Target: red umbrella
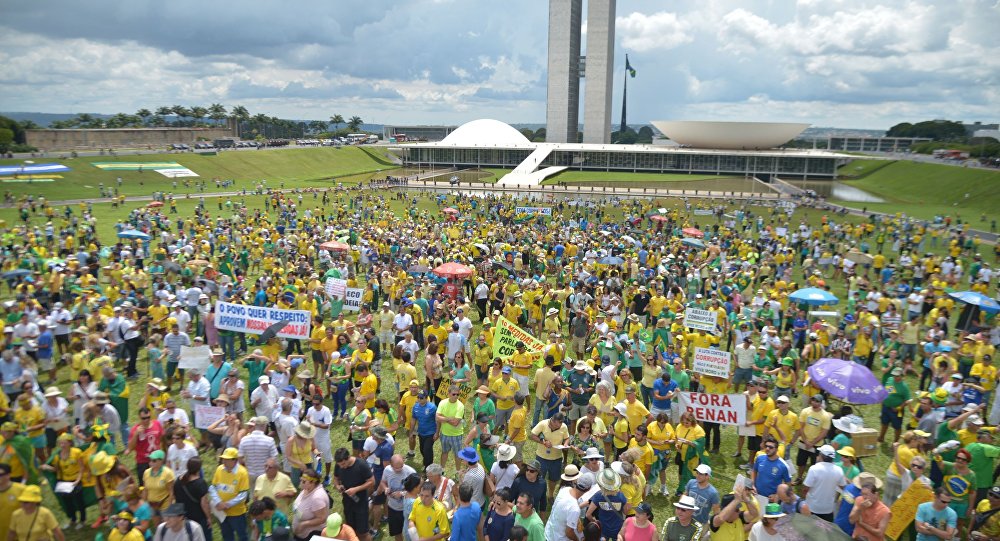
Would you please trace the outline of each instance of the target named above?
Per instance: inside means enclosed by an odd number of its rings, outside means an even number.
[[[324,243],[320,244],[320,249],[331,251],[346,251],[350,250],[350,246],[345,243],[337,241],[329,241]]]
[[[651,217],[650,215],[650,220],[657,222],[667,222],[668,218],[661,215],[652,215]]]
[[[696,228],[689,227],[682,229],[682,233],[686,236],[690,237],[703,238],[705,234],[700,230]]]
[[[442,210],[443,213],[450,214],[459,214],[459,211],[456,209],[451,207],[447,207]]]
[[[161,207],[165,204],[164,203],[159,201],[155,201],[148,204],[147,207]]]
[[[465,278],[469,276],[473,273],[473,269],[471,268],[456,262],[449,262],[435,268],[431,271],[436,275],[447,278]]]

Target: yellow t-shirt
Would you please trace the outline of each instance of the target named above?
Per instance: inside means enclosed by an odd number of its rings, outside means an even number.
[[[6,491],[0,492],[0,532],[5,532],[10,531],[11,517],[12,513],[20,508],[20,504],[18,498],[26,486],[19,483],[13,483]]]
[[[780,410],[776,408],[768,414],[764,426],[770,429],[770,433],[781,443],[786,444],[790,443],[792,438],[801,426],[799,416],[793,412],[789,411],[783,415]]]
[[[662,429],[659,426],[659,422],[654,422],[647,425],[647,437],[649,441],[673,440],[675,436],[673,428],[669,423],[665,423]],[[670,450],[671,444],[661,443],[663,444],[652,444],[653,450],[663,451]]]
[[[518,443],[526,441],[527,437],[526,424],[526,408],[521,407],[513,411],[508,421],[507,433],[512,443]]]
[[[15,421],[19,426],[22,431],[29,427],[39,425],[45,421],[45,415],[41,408],[35,407],[28,409],[19,409],[13,413]],[[44,434],[44,427],[27,432],[27,437],[34,438]]]
[[[414,503],[410,514],[408,518],[416,527],[419,538],[428,538],[436,535],[435,530],[437,528],[437,534],[446,534],[450,533],[450,522],[444,504],[435,499],[430,507],[426,506],[418,499]]]
[[[233,498],[241,492],[249,491],[250,487],[248,473],[245,467],[241,465],[236,465],[236,471],[232,472],[228,470],[222,465],[217,467],[212,479],[212,484],[222,501],[227,501]],[[244,501],[225,510],[226,515],[231,517],[243,515],[247,512],[247,508],[246,499]]]
[[[515,404],[513,399],[516,393],[520,391],[519,383],[512,377],[506,382],[502,377],[491,383],[490,390],[497,396],[497,401],[496,405],[497,409],[502,410],[513,408]]]
[[[829,430],[832,419],[832,414],[824,410],[815,411],[811,406],[803,409],[799,416],[800,425],[802,429],[802,438],[811,440],[817,438],[825,430]]]
[[[145,538],[143,534],[139,529],[133,528],[124,534],[121,533],[117,528],[113,528],[108,535],[108,541],[144,541]]]
[[[749,417],[749,421],[758,421],[763,420],[775,409],[775,405],[772,399],[768,396],[762,396],[759,392],[751,402]],[[763,436],[765,423],[754,425],[758,436]]]
[[[632,438],[629,443],[628,448],[638,448],[642,449],[643,453],[635,463],[635,466],[639,467],[644,473],[648,472],[655,461],[654,449],[648,440],[640,446],[635,438]]]
[[[367,395],[371,395],[367,401],[365,407],[369,409],[374,407],[377,396],[376,392],[378,383],[377,377],[373,374],[369,373],[362,381],[360,386],[359,395],[363,396]]]
[[[524,353],[515,353],[509,360],[510,365],[512,366],[513,372],[525,377],[530,376],[530,370],[533,365],[533,355],[526,352]]]
[[[63,460],[60,452],[54,452],[51,464],[56,470],[57,480],[62,481],[75,481],[81,470],[80,464],[82,452],[79,448],[70,448],[70,455],[67,459]]]
[[[631,430],[634,431],[639,426],[645,423],[650,414],[647,408],[638,399],[630,403],[626,402],[626,417],[628,420]]]
[[[152,469],[147,469],[143,475],[143,482],[148,494],[148,501],[153,508],[163,510],[172,502],[172,484],[175,479],[175,473],[168,467],[162,466],[159,475],[153,475]]]
[[[539,437],[542,441],[551,443],[553,447],[547,447],[541,444],[536,447],[536,456],[543,459],[550,460],[562,459],[562,451],[555,448],[556,445],[561,445],[569,436],[568,427],[564,424],[560,424],[560,428],[553,430],[548,419],[539,422],[532,430],[532,434]]]
[[[47,508],[43,506],[38,506],[35,512],[30,514],[24,512],[24,510],[19,508],[13,512],[10,518],[10,531],[14,532],[16,541],[36,540],[39,541],[53,539],[52,532],[59,527],[57,520],[51,511]]]

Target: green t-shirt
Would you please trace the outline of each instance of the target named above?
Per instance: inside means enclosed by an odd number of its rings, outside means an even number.
[[[910,398],[911,393],[905,381],[896,382],[891,374],[887,374],[883,379],[883,385],[888,393],[887,398],[882,402],[885,407],[893,408],[897,408]]]
[[[941,460],[940,464],[943,475],[942,486],[945,488],[955,501],[962,500],[958,503],[967,504],[970,492],[976,491],[977,486],[977,476],[975,471],[971,470],[966,474],[960,474],[955,470],[954,463]]]
[[[671,379],[678,384],[678,390],[686,392],[690,390],[690,377],[685,370],[677,370],[671,365],[669,368]]]
[[[443,400],[438,404],[437,413],[448,419],[457,418],[462,419],[464,416],[464,404],[460,401],[451,402],[450,400]],[[444,436],[461,436],[465,434],[464,425],[464,420],[457,427],[447,422],[441,422],[441,434]]]
[[[985,489],[992,486],[994,463],[994,459],[1000,455],[1000,447],[976,442],[966,446],[966,450],[971,454],[970,469],[974,472],[977,484],[977,489]]]
[[[262,376],[267,365],[267,361],[262,360],[249,359],[243,362],[248,371],[248,379],[247,384],[249,393],[252,393],[259,385],[258,381],[260,376]]]
[[[544,525],[537,512],[535,512],[527,519],[523,518],[519,513],[515,513],[514,525],[518,525],[523,527],[528,531],[528,535],[527,539],[530,541],[543,540],[545,539]]]

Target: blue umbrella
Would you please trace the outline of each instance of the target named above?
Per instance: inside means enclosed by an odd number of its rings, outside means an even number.
[[[151,236],[138,230],[131,229],[129,230],[125,230],[118,233],[118,238],[134,239],[149,240]]]
[[[7,280],[20,278],[22,277],[31,275],[32,271],[25,269],[17,269],[3,273],[0,277]]]
[[[796,291],[789,295],[789,299],[797,303],[801,303],[818,306],[822,305],[835,304],[839,302],[838,298],[829,292],[818,288],[804,288]]]
[[[1000,312],[1000,303],[989,297],[978,292],[971,291],[949,292],[949,296],[963,303],[976,306],[985,311],[993,313]]]
[[[704,242],[700,239],[689,237],[685,237],[680,241],[684,244],[691,246],[700,248],[704,248],[705,246]]]
[[[624,263],[624,259],[620,257],[616,256],[608,256],[599,260],[599,263],[605,265],[620,265]]]

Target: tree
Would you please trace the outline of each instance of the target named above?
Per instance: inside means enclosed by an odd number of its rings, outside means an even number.
[[[349,129],[353,132],[357,132],[360,128],[363,123],[364,123],[360,116],[352,116],[347,124]]]
[[[190,116],[195,119],[195,124],[201,124],[202,120],[208,115],[209,111],[205,107],[199,106],[193,106],[190,110]]]
[[[221,122],[219,121],[226,119],[227,115],[225,106],[217,103],[212,103],[208,108],[208,114],[209,118],[213,120],[217,126]]]
[[[185,107],[181,105],[174,105],[171,109],[174,115],[178,117],[176,124],[179,125],[183,125],[183,119],[187,118],[191,116],[191,112]]]
[[[887,132],[887,136],[892,137],[926,137],[938,141],[947,141],[964,142],[967,138],[965,129],[961,122],[942,120],[932,120],[919,122],[915,124],[905,123],[901,123],[894,126]]]
[[[173,108],[169,106],[162,106],[157,108],[155,114],[162,117],[165,117],[173,115]]]
[[[22,130],[27,130],[38,129],[42,128],[38,124],[33,121],[28,119],[18,122],[18,124]],[[16,138],[16,131],[15,136]]]
[[[246,122],[250,119],[250,115],[248,109],[241,105],[236,105],[230,113],[230,117],[236,124],[236,133],[237,137],[242,137],[242,124]]]
[[[257,133],[266,137],[267,131],[267,127],[270,122],[270,118],[266,115],[262,113],[257,113],[259,114],[254,115],[251,120],[254,126],[254,129]]]
[[[310,131],[317,133],[323,132],[328,129],[328,123],[324,121],[315,120],[308,123],[308,127]]]
[[[339,114],[336,114],[330,117],[330,123],[334,124],[335,130],[339,129],[339,126],[346,122],[343,116]]]
[[[519,130],[522,135],[528,140],[530,141],[533,139],[534,135],[534,131],[529,128],[523,128]]]
[[[145,108],[140,108],[136,113],[137,116],[141,118],[143,124],[146,124],[148,119],[152,116],[152,112]]]
[[[644,126],[639,129],[637,142],[641,144],[651,144],[653,137],[653,133],[652,129],[648,126]]]
[[[531,141],[536,142],[544,142],[547,135],[547,130],[544,126],[535,131]]]
[[[14,130],[7,128],[0,128],[0,152],[6,153],[14,141]]]

